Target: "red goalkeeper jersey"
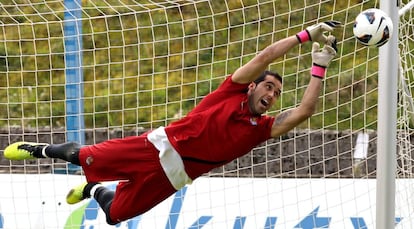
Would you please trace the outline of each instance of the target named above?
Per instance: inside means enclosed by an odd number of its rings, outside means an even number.
[[[230,76],[216,90],[205,97],[187,116],[180,120],[173,122],[165,128],[169,141],[175,149],[181,156],[184,163],[187,174],[193,179],[209,171],[214,168],[221,166],[249,152],[258,145],[271,137],[271,128],[274,121],[274,117],[263,115],[253,115],[249,110],[247,102],[247,94],[248,84],[233,83]]]

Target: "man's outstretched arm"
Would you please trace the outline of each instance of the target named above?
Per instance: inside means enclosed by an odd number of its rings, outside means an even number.
[[[299,42],[296,36],[292,36],[285,38],[274,43],[267,47],[263,50],[256,56],[246,64],[238,69],[234,72],[232,78],[233,82],[240,83],[249,83],[253,81],[258,78],[261,73],[267,69],[268,65],[278,58],[286,54],[290,49],[299,44]]]
[[[232,78],[233,82],[240,83],[249,83],[253,81],[258,78],[261,73],[263,73],[273,61],[283,56],[291,49],[297,45],[309,41],[318,42],[323,44],[326,43],[327,36],[324,36],[325,32],[331,32],[336,27],[340,25],[340,23],[335,21],[329,21],[327,22],[323,22],[309,27],[295,35],[279,40],[268,46],[263,50],[256,56],[246,64],[238,69],[234,72]]]
[[[326,69],[333,58],[336,54],[336,42],[335,37],[329,35],[327,42],[321,51],[319,43],[313,43],[312,50],[312,57],[313,65],[311,71],[311,78],[306,90],[305,91],[300,104],[298,107],[285,111],[276,116],[275,121],[272,127],[271,137],[277,137],[283,134],[292,129],[301,123],[312,115],[316,109],[321,88],[323,79],[325,75]]]

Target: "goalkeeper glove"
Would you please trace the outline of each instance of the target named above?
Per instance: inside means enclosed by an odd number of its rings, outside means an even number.
[[[331,20],[333,21],[328,21],[316,24],[308,27],[304,30],[296,34],[296,36],[300,43],[303,43],[309,41],[309,40],[314,42],[325,43],[327,40],[327,36],[323,34],[325,33],[323,32],[332,32],[334,28],[340,26],[341,22]]]
[[[311,75],[322,79],[324,78],[326,71],[326,69],[336,54],[337,50],[336,45],[336,38],[331,35],[327,37],[327,41],[324,46],[322,50],[320,52],[320,47],[319,43],[315,42],[313,43],[312,50],[312,55],[311,53],[313,65],[311,69]]]

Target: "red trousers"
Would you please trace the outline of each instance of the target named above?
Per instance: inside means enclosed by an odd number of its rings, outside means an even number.
[[[110,140],[101,143],[81,148],[79,155],[80,163],[84,171],[88,182],[120,181],[116,188],[114,198],[111,206],[109,215],[114,222],[120,222],[132,218],[149,210],[176,192],[162,169],[159,158],[159,153],[152,143],[147,140],[147,134],[142,134],[144,135]]]

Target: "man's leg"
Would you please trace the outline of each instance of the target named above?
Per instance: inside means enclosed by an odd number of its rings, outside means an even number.
[[[72,163],[80,166],[79,157],[79,153],[81,146],[75,142],[71,142],[60,144],[52,144],[52,145],[41,143],[17,142],[10,145],[4,150],[4,156],[11,160],[19,160],[41,158],[58,158]],[[117,222],[112,221],[109,214],[111,204],[114,197],[114,191],[110,190],[99,183],[95,182],[85,183],[70,190],[66,198],[67,204],[74,204],[92,196],[93,196],[105,213],[106,215],[106,220],[108,224],[113,225],[117,224]]]
[[[97,201],[99,205],[105,213],[106,217],[107,224],[114,225],[118,223],[113,221],[112,221],[109,214],[112,201],[114,197],[115,192],[105,187],[99,183],[85,183],[70,190],[66,198],[67,203],[71,204],[75,204],[87,198],[91,198],[91,196]]]
[[[96,190],[91,192],[91,193],[102,209],[105,212],[106,218],[107,223],[111,225],[115,225],[119,222],[114,222],[110,217],[110,209],[112,202],[113,201],[115,192],[103,186],[95,186],[96,188]]]
[[[51,145],[44,143],[18,142],[8,145],[4,151],[4,156],[11,160],[20,160],[40,158],[48,158],[46,157],[54,158],[58,158],[72,163],[80,166],[79,160],[79,156],[80,144],[75,142],[71,142],[60,144],[53,144]]]
[[[52,158],[58,158],[69,162],[76,165],[80,165],[79,158],[79,151],[81,147],[81,145],[75,142],[69,142],[67,143],[50,145],[46,147],[45,152],[46,156]]]

